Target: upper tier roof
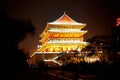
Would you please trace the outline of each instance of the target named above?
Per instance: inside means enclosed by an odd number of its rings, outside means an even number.
[[[56,20],[52,22],[47,23],[50,24],[66,24],[79,25],[85,25],[83,23],[79,23],[70,18],[65,12],[61,17]]]

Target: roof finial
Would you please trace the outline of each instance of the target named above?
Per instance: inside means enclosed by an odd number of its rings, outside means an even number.
[[[66,15],[66,11],[64,11],[64,15]]]

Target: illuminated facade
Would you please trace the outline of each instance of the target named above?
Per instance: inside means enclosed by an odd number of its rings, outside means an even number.
[[[54,61],[54,60],[59,57],[55,55],[51,57],[54,57],[52,58],[48,60],[48,59],[46,60],[45,56],[47,55],[48,54],[57,54],[62,52],[69,53],[74,50],[76,50],[80,52],[80,51],[88,45],[88,43],[84,41],[84,34],[88,33],[87,32],[87,30],[82,30],[82,28],[83,28],[87,25],[84,23],[79,23],[70,18],[65,12],[61,17],[56,20],[52,22],[47,23],[46,27],[45,28],[41,34],[40,35],[41,38],[40,43],[43,45],[38,45],[37,53],[36,51],[32,56],[36,54],[43,54],[44,56],[42,56],[42,58],[47,61]]]

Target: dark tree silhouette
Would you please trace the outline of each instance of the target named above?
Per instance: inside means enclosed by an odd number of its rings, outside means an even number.
[[[112,26],[112,47],[114,51],[120,50],[120,25],[118,26]]]
[[[0,30],[1,34],[0,32],[1,37],[0,41],[1,49],[1,58],[2,56],[1,60],[2,59],[0,64],[1,64],[3,70],[2,75],[3,73],[7,76],[12,75],[14,75],[10,77],[13,78],[14,76],[14,78],[22,71],[26,68],[27,68],[27,62],[26,58],[27,59],[24,53],[24,51],[20,50],[18,47],[19,42],[23,40],[27,33],[35,34],[34,33],[35,27],[33,25],[30,21],[28,21],[20,19],[14,19],[8,16],[5,13],[1,12],[0,13]]]

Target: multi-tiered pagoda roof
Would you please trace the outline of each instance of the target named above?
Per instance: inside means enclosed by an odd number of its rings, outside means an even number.
[[[83,37],[84,34],[88,32],[85,30],[83,30],[81,29],[87,25],[84,23],[79,23],[70,18],[65,12],[61,17],[56,20],[52,22],[47,23],[47,24],[44,30],[41,34],[40,37],[43,38],[39,41],[42,43],[42,48],[39,48],[38,51],[41,52],[47,51],[48,53],[49,51],[56,52],[63,51],[63,48],[66,48],[68,51],[68,47],[69,48],[72,48],[70,49],[69,50],[71,50],[75,47],[77,48],[78,46],[80,50],[86,46],[87,44],[88,43],[84,42],[84,38]],[[55,50],[55,48],[59,48],[61,50]],[[50,48],[51,50],[51,51],[49,50]]]

